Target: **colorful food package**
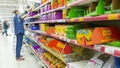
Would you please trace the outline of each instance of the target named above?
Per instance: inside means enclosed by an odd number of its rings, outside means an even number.
[[[98,44],[105,43],[120,39],[120,30],[119,32],[118,28],[114,27],[97,27],[94,29],[82,29],[77,31],[77,36],[76,36],[78,44],[85,45],[89,45]]]
[[[51,3],[51,9],[53,9],[58,8],[58,4],[57,0],[52,0]]]
[[[113,62],[113,57],[110,56],[110,55],[98,53],[96,54],[95,54],[93,58],[92,57],[86,65],[85,68],[114,68],[114,62],[113,64],[114,60]],[[111,62],[112,62],[112,63],[111,64]]]
[[[64,6],[66,2],[66,0],[57,0],[58,4],[58,7]]]
[[[66,25],[55,25],[55,34],[58,35],[65,37],[66,37],[66,31],[65,33],[66,29]]]
[[[72,47],[68,45],[63,44],[65,43],[60,42],[57,40],[51,40],[48,44],[49,47],[59,52],[63,52],[64,54],[68,54],[72,52]]]
[[[69,10],[68,14],[68,18],[72,18],[79,17],[83,17],[84,15],[84,8],[80,7],[73,7]]]
[[[53,27],[49,27],[46,29],[46,33],[49,34],[54,34],[55,32],[55,28]]]
[[[68,10],[67,9],[63,9],[63,14],[62,12],[63,17],[61,18],[66,19],[68,14]]]
[[[67,0],[67,4],[71,3],[72,2],[76,0]]]
[[[85,45],[86,45],[86,40],[88,44],[92,44],[91,40],[92,32],[93,34],[93,29],[81,29],[77,31],[76,39],[77,39],[78,44]]]
[[[51,68],[65,68],[65,64],[57,58],[51,54],[47,52],[42,53],[40,56],[42,56],[47,63]]]
[[[42,4],[46,3],[46,2],[50,0],[42,0]]]
[[[95,44],[105,43],[108,42],[120,39],[120,32],[118,28],[114,27],[99,27],[95,28],[95,29],[92,35],[92,43]]]
[[[40,29],[41,31],[45,31],[48,27],[48,24],[40,24]]]
[[[117,40],[117,41],[108,42],[107,44],[111,46],[113,46],[120,47],[120,41]]]
[[[61,26],[59,25],[55,25],[55,34],[58,35],[59,35],[60,31],[59,27]]]

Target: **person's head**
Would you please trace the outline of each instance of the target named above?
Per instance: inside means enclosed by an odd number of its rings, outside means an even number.
[[[5,19],[4,21],[3,19],[3,23],[7,22],[9,21]]]
[[[19,10],[15,10],[11,13],[18,14],[20,14],[20,11]]]

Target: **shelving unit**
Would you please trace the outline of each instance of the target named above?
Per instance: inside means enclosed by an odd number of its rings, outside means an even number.
[[[25,25],[28,24],[67,24],[75,22],[78,24],[78,23],[89,22],[105,21],[113,21],[120,20],[120,13],[114,13],[110,14],[104,14],[93,16],[87,16],[72,18],[67,18],[52,20],[38,21],[40,20],[33,22],[26,22]],[[108,54],[112,56],[119,57],[120,59],[120,48],[118,47],[110,46],[106,44],[101,44],[95,45],[97,44],[91,45],[82,45],[78,44],[77,40],[69,39],[59,35],[53,34],[47,34],[46,32],[38,30],[34,30],[26,29],[28,31],[35,33],[37,33],[44,36],[51,37],[58,40],[63,41],[67,43],[76,45],[77,46],[83,47],[89,49],[94,50],[99,52]],[[73,2],[65,5],[66,6],[58,7],[58,8],[47,11],[44,12],[36,15],[32,17],[27,18],[27,19],[32,18],[40,17],[40,16],[50,13],[60,10],[67,9],[69,9],[74,6],[79,6],[91,3],[91,2],[95,2],[99,0],[77,0]],[[52,54],[56,57],[58,58],[67,65],[67,64],[64,60],[64,58],[62,58],[60,53],[56,52],[50,48],[46,46],[42,43],[40,42],[38,43],[37,41],[33,40],[34,41],[38,44],[44,49],[51,53]],[[43,6],[44,6],[52,1],[49,1],[44,4],[34,9],[33,11],[37,11],[38,10]],[[62,55],[64,55],[63,53]]]

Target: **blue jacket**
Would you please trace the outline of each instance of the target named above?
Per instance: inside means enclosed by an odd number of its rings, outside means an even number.
[[[14,17],[14,27],[15,33],[16,35],[20,33],[23,33],[24,35],[24,20],[19,18],[18,14],[17,16],[16,14]]]

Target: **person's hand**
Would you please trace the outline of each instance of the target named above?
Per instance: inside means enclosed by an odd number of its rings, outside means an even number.
[[[24,19],[28,17],[27,13],[26,15],[24,15],[20,18]]]
[[[25,11],[26,15],[28,12],[26,9]]]

